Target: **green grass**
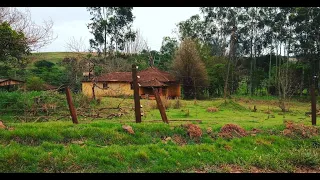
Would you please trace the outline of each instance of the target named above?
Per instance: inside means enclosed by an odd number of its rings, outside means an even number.
[[[46,60],[53,63],[58,64],[66,57],[71,56],[77,56],[78,54],[74,52],[41,52],[37,53],[33,53],[27,58],[32,62],[28,64],[28,68],[32,68],[34,66],[34,62],[36,62],[42,60]],[[60,67],[59,64],[58,67]]]
[[[183,106],[179,109],[167,108],[167,115],[170,120],[183,120],[181,121],[172,121],[168,124],[152,120],[161,120],[159,110],[152,108],[154,101],[142,100],[141,103],[146,114],[142,119],[142,123],[138,124],[134,123],[134,115],[131,109],[133,105],[133,99],[127,99],[119,105],[129,113],[120,118],[108,119],[104,118],[96,119],[79,117],[80,124],[74,126],[70,119],[37,123],[16,123],[8,118],[4,123],[9,127],[15,127],[12,131],[0,129],[0,172],[200,172],[230,172],[228,165],[241,167],[243,172],[250,172],[250,168],[255,167],[262,171],[267,170],[278,172],[295,172],[297,168],[320,169],[320,139],[319,135],[311,138],[293,137],[284,136],[281,132],[285,129],[284,120],[289,120],[310,125],[310,119],[303,114],[310,108],[308,103],[292,102],[291,112],[278,115],[281,111],[273,101],[238,99],[225,103],[223,99],[217,99],[209,101],[182,101]],[[240,138],[226,139],[206,134],[206,128],[211,127],[214,135],[218,133],[221,127],[228,123],[238,124],[248,131],[255,127],[263,131],[255,136],[248,136]],[[189,138],[186,131],[180,124],[191,123],[186,120],[201,120],[201,123],[193,122],[202,128],[203,135],[199,141]],[[100,107],[115,107],[123,100],[120,98],[103,98]],[[181,146],[173,141],[163,142],[164,137],[173,137],[178,135],[186,141],[186,145]],[[122,129],[123,123],[132,126],[136,134],[129,134]],[[218,107],[219,111],[214,113],[206,111],[208,107]],[[265,111],[269,108],[275,118],[269,118]],[[258,112],[250,112],[253,105],[257,106]],[[167,102],[172,108],[175,100]]]
[[[30,59],[31,59],[33,63],[34,62],[41,60],[45,60],[55,63],[61,62],[64,58],[71,55],[75,55],[77,53],[69,52],[40,52],[38,53],[32,53],[32,56],[31,54]]]

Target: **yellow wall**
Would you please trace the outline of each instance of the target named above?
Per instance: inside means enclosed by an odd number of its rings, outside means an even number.
[[[130,83],[120,82],[108,82],[108,87],[107,89],[103,89],[103,84],[101,83],[97,83],[97,86],[99,87],[95,87],[95,95],[96,97],[111,96],[130,95],[130,96],[133,95],[133,90],[131,90],[131,88]],[[87,96],[92,97],[92,86],[93,86],[92,82],[82,82],[82,90],[83,94]]]
[[[131,88],[130,83],[122,82],[108,82],[108,88],[106,89],[102,89],[104,84],[100,83],[96,83],[98,87],[95,87],[95,93],[96,97],[111,96],[115,96],[126,95],[133,96],[133,91]],[[179,83],[178,85],[174,85],[167,87],[167,90],[163,89],[163,95],[171,97],[174,96],[180,97],[181,95],[181,89]],[[82,82],[82,90],[83,94],[87,96],[92,97],[92,82]],[[144,94],[145,92],[144,88],[139,87],[139,95]],[[148,92],[148,93],[153,94],[153,91],[152,93]]]

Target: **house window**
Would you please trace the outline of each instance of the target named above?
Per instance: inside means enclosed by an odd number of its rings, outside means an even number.
[[[108,83],[107,82],[103,82],[103,89],[107,89],[108,87]]]

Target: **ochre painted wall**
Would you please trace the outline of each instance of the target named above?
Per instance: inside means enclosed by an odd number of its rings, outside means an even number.
[[[95,96],[98,97],[108,96],[112,96],[129,95],[129,96],[133,95],[133,90],[131,90],[130,83],[120,82],[108,82],[108,88],[104,89],[103,90],[103,85],[104,84],[100,83],[95,84],[99,87],[95,87]],[[92,86],[93,86],[92,82],[82,82],[82,90],[83,94],[87,96],[92,97]]]
[[[103,89],[103,84],[101,83],[97,83],[97,87],[95,87],[95,93],[96,97],[111,96],[115,96],[126,95],[133,96],[133,91],[131,88],[130,83],[122,82],[108,82],[108,87],[107,89]],[[163,90],[163,94],[167,97],[180,97],[181,95],[181,88],[179,84],[175,85],[172,85]],[[82,90],[83,94],[87,96],[92,97],[92,86],[93,86],[92,82],[82,82]],[[146,93],[144,88],[139,87],[139,95],[144,94]],[[147,93],[154,94],[150,92],[149,92]]]

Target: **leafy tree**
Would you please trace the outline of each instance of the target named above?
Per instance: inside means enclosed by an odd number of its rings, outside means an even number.
[[[208,84],[208,78],[207,71],[197,49],[196,43],[190,39],[185,39],[180,45],[179,49],[176,52],[175,57],[173,63],[173,72],[176,76],[182,83],[185,98],[196,98],[200,96],[205,88]]]
[[[132,23],[134,19],[132,12],[133,7],[88,7],[87,9],[92,16],[91,20],[92,22],[88,24],[88,28],[92,31],[90,31],[93,35],[95,39],[90,39],[90,46],[94,49],[99,53],[103,53],[105,58],[107,57],[107,49],[116,51],[124,49],[126,41],[134,41],[136,33],[131,30]]]
[[[160,51],[161,59],[159,59],[158,65],[159,69],[165,70],[166,71],[169,69],[170,65],[171,64],[174,57],[174,54],[175,52],[178,48],[178,42],[175,38],[165,37],[164,36],[162,43],[162,47],[161,45]]]
[[[4,22],[0,24],[0,40],[1,38],[0,45],[0,69],[1,69],[5,70],[0,72],[2,76],[10,76],[9,72],[10,70],[14,70],[14,72],[18,71],[22,68],[26,68],[27,61],[26,57],[30,52],[30,48],[29,48],[25,37],[23,33],[21,32],[17,32],[11,28],[9,24],[5,22]]]
[[[62,69],[60,69],[53,63],[49,61],[45,60],[41,60],[34,63],[35,68],[31,69],[31,75],[37,76],[41,78],[45,82],[51,85],[60,86],[66,83],[67,79],[67,74],[66,70]]]
[[[34,66],[37,68],[44,68],[51,69],[55,64],[49,61],[45,60],[41,60],[36,62],[35,61]]]

